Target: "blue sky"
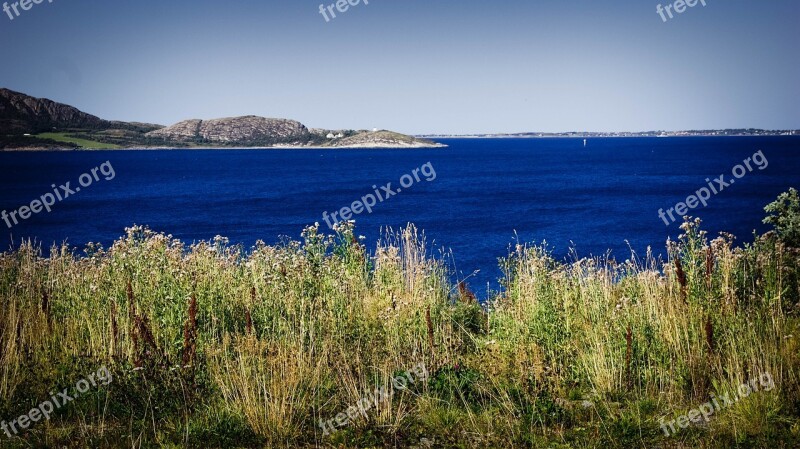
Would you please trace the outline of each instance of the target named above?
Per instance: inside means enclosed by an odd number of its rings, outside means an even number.
[[[103,118],[169,124],[188,118],[211,118],[251,114],[296,119],[311,127],[342,128],[386,128],[408,133],[452,133],[542,131],[630,131],[744,127],[800,129],[800,61],[798,57],[800,4],[797,0],[707,0],[664,23],[656,11],[659,1],[635,0],[370,0],[327,22],[319,12],[320,0],[222,0],[107,2],[80,0],[46,0],[12,20],[0,14],[0,86],[71,104]]]

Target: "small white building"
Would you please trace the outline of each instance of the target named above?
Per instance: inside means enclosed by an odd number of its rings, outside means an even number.
[[[334,137],[338,138],[342,138],[345,136],[341,133],[339,133]]]
[[[329,139],[334,139],[336,136],[332,133],[328,133],[326,137]]]

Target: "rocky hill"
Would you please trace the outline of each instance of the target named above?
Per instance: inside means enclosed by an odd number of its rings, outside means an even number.
[[[387,147],[395,148],[399,147],[416,148],[438,146],[435,142],[428,140],[420,139],[406,135],[384,130],[371,132],[367,131],[358,133],[352,136],[332,141],[331,146],[341,147],[362,148],[376,148]]]
[[[283,142],[304,141],[308,139],[309,131],[303,124],[292,120],[267,118],[254,116],[242,116],[244,117],[225,118],[209,120],[202,120],[198,119],[183,121],[171,126],[147,133],[148,137],[160,138],[188,142],[239,143],[247,143],[252,144],[261,143],[265,144]]]
[[[263,147],[292,147],[411,148],[442,146],[433,142],[387,131],[331,131],[319,129],[310,130],[301,123],[294,120],[249,116],[204,120],[198,119],[186,120],[167,127],[152,124],[114,121],[109,121],[81,111],[71,106],[5,89],[0,89],[0,149],[106,148],[111,149],[138,148],[156,148],[229,147],[234,148]]]
[[[36,98],[17,92],[2,88],[0,92],[0,133],[4,134],[25,133],[33,133],[47,131],[57,128],[78,128],[99,129],[105,126],[107,122],[95,116],[83,112],[74,107],[41,98]]]

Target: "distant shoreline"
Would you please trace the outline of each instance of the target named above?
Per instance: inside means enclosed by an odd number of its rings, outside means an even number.
[[[81,151],[161,151],[166,150],[173,151],[210,150],[218,151],[235,150],[334,150],[353,150],[357,149],[372,150],[432,149],[450,147],[446,144],[437,142],[429,144],[397,145],[373,145],[365,144],[334,146],[302,146],[282,145],[253,147],[241,146],[202,146],[184,147],[168,146],[146,147],[102,148],[76,148],[72,147],[56,148],[2,148],[0,152],[58,152]],[[593,134],[559,135],[510,135],[506,134],[486,135],[418,135],[412,136],[419,139],[589,139],[612,138],[670,138],[713,137],[723,138],[746,137],[800,137],[800,131],[788,131],[793,134],[783,132],[756,134],[691,134],[654,135],[650,134],[634,135],[599,135]]]
[[[282,146],[260,147],[172,147],[168,146],[162,147],[140,147],[118,148],[94,148],[90,149],[84,148],[12,148],[0,149],[0,153],[5,152],[74,152],[119,151],[182,151],[205,150],[233,151],[238,150],[318,150],[362,149],[364,150],[375,149],[397,150],[408,149],[412,150],[421,149],[447,148],[449,145],[442,144],[437,144],[433,145],[407,146],[361,146],[357,145],[351,146]]]
[[[699,137],[800,137],[800,131],[795,131],[790,134],[784,133],[742,134],[690,134],[686,135],[682,134],[655,135],[651,134],[632,135],[617,135],[611,134],[607,135],[591,134],[559,135],[525,135],[503,134],[471,135],[415,135],[413,137],[429,139],[507,139],[511,138],[530,139],[561,139],[565,138],[578,139],[603,138],[676,138]]]

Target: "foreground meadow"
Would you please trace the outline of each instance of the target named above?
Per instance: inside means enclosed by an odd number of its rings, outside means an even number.
[[[517,245],[501,263],[505,273],[502,290],[481,306],[465,285],[450,283],[451,275],[413,226],[389,234],[370,252],[347,224],[329,236],[307,227],[301,240],[274,246],[259,244],[247,251],[220,238],[188,247],[169,236],[136,226],[107,249],[92,244],[81,254],[66,246],[53,248],[48,258],[30,242],[0,256],[0,418],[18,431],[0,431],[0,447],[523,447],[800,447],[800,305],[798,293],[797,192],[771,208],[776,230],[739,247],[728,234],[709,241],[698,220],[686,220],[680,241],[668,242],[668,261],[645,255],[621,262],[600,259],[554,260],[543,247]],[[18,419],[50,397],[103,368],[109,382],[92,382],[90,388],[48,413],[49,419]]]

